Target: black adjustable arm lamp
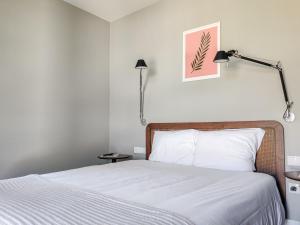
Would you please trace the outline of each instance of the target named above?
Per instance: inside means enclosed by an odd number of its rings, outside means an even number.
[[[240,55],[237,50],[231,50],[227,52],[223,51],[221,51],[217,52],[215,59],[214,57],[214,62],[217,63],[223,63],[228,62],[230,61],[229,57],[233,57],[241,59],[255,63],[259,64],[276,69],[279,71],[280,78],[284,96],[286,104],[286,109],[284,113],[283,117],[286,122],[293,122],[295,119],[295,115],[291,111],[292,105],[293,107],[293,103],[294,102],[290,101],[287,90],[284,77],[283,69],[279,61],[276,65],[272,64],[262,61],[247,57]]]

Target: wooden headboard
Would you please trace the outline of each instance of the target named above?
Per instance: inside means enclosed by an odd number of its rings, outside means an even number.
[[[284,140],[284,131],[283,127],[279,122],[273,121],[252,121],[250,122],[216,122],[194,123],[153,123],[148,125],[146,131],[146,155],[148,160],[150,155],[152,147],[152,143],[155,131],[159,130],[163,131],[174,130],[193,129],[200,130],[214,130],[229,129],[252,128],[260,128],[264,129],[266,133],[261,146],[257,154],[256,162],[256,166],[257,172],[264,173],[271,175],[276,178],[279,190],[284,204],[286,199],[286,188],[284,172],[285,170],[285,163]]]

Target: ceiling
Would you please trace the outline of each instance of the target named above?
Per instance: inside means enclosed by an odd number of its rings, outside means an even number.
[[[64,0],[64,1],[69,3],[88,12],[106,20],[110,22],[114,21],[132,13],[142,9],[155,3],[159,1],[160,0]]]

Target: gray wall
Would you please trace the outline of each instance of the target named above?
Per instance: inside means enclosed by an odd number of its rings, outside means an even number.
[[[96,157],[98,153],[108,151],[109,73],[109,23],[67,4],[60,0],[0,0],[0,143],[0,179],[4,178],[24,175],[30,173],[41,173],[78,167],[98,163]]]
[[[277,60],[281,60],[286,72],[288,89],[295,103],[294,112],[300,117],[299,63],[300,35],[300,16],[299,12],[300,4],[299,0],[255,0],[251,1],[231,0],[226,1],[222,0],[164,0],[158,4],[122,19],[111,24],[110,67],[110,151],[133,153],[133,146],[145,146],[145,128],[139,124],[138,88],[139,82],[138,72],[134,68],[137,59],[143,56],[149,65],[148,78],[145,100],[145,115],[149,122],[161,122],[255,120],[277,120],[283,123],[281,118],[285,107],[279,79],[276,71],[244,62],[232,63],[229,68],[222,66],[222,78],[186,83],[182,83],[182,33],[186,30],[215,22],[221,21],[222,36],[221,41],[223,49],[239,49],[241,53],[251,56]],[[300,118],[295,123],[289,124],[284,123],[286,135],[286,155],[300,155],[299,142]],[[289,195],[289,217],[300,221],[300,196]]]

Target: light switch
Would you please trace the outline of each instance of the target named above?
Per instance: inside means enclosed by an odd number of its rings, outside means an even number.
[[[134,153],[137,154],[146,154],[146,149],[143,147],[134,147]]]
[[[287,162],[288,166],[295,167],[300,167],[300,156],[288,156]]]

